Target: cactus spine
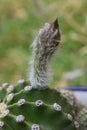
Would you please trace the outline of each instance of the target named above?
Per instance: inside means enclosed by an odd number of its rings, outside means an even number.
[[[31,83],[24,81],[26,80],[19,80],[16,86],[11,85],[7,83],[2,84],[0,88],[0,130],[51,130],[86,130],[87,128],[87,119],[86,117],[87,113],[87,109],[80,105],[79,104],[72,93],[48,88],[49,84],[48,79],[47,69],[48,63],[57,47],[60,41],[60,37],[59,28],[57,21],[57,20],[50,24],[45,24],[45,25],[40,31],[33,44],[33,58],[31,63],[30,82]],[[85,114],[85,119],[84,117]]]

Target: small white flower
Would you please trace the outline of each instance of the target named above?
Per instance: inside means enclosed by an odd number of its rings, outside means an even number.
[[[37,100],[35,103],[36,106],[38,107],[43,105],[45,103],[41,100]]]
[[[4,88],[8,86],[10,84],[6,83],[3,83],[2,86],[2,88]]]
[[[74,121],[74,124],[76,128],[79,128],[80,125],[79,124],[77,121]]]
[[[26,80],[22,79],[18,81],[18,84],[22,84],[26,82],[24,81]]]
[[[27,92],[31,90],[32,90],[32,86],[25,86],[24,90]]]
[[[24,99],[20,99],[17,104],[19,105],[17,106],[21,106],[25,104],[26,102],[26,100]]]
[[[20,123],[24,121],[25,119],[26,118],[22,115],[18,115],[16,118],[16,122]]]
[[[60,110],[62,109],[60,105],[56,103],[53,104],[54,110],[58,111],[62,111]]]
[[[40,126],[36,124],[34,124],[31,126],[31,130],[40,130]]]
[[[68,120],[72,121],[73,119],[72,115],[70,114],[67,115],[68,119]]]
[[[10,93],[7,97],[7,102],[13,101],[12,100],[14,97],[14,93]]]
[[[1,129],[4,125],[4,122],[0,121],[0,127]]]
[[[7,89],[7,92],[10,93],[14,90],[14,86],[13,85],[9,85]]]

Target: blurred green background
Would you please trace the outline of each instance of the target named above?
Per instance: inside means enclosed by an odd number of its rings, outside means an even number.
[[[60,26],[62,38],[61,40],[61,44],[58,51],[57,51],[54,59],[52,62],[53,74],[54,72],[53,80],[51,84],[52,87],[63,86],[87,86],[87,0],[34,0],[0,0],[0,84],[4,82],[15,83],[20,79],[27,79],[28,69],[28,63],[29,59],[31,56],[31,51],[30,46],[35,37],[37,33],[39,28],[43,26],[45,22],[52,22],[56,17],[57,19],[58,17]]]

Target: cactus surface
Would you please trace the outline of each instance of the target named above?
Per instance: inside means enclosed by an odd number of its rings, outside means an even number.
[[[2,85],[0,93],[1,102],[0,103],[0,126],[1,130],[42,130],[78,130],[79,124],[74,124],[78,122],[74,121],[73,104],[71,106],[71,104],[67,102],[66,98],[64,98],[60,92],[56,90],[48,88],[44,90],[40,90],[33,88],[27,83],[23,80],[21,80],[17,83],[19,84],[15,87],[11,85],[7,84]]]
[[[56,19],[53,23],[49,24],[45,24],[45,25],[40,31],[33,44],[33,57],[31,63],[30,82],[26,82],[25,80],[19,80],[16,86],[11,85],[7,83],[2,84],[0,88],[0,130],[86,130],[87,128],[87,110],[84,106],[80,105],[74,96],[73,93],[67,91],[63,91],[58,89],[52,89],[48,87],[49,85],[49,81],[48,68],[47,70],[48,63],[57,47],[60,41],[60,36],[59,27]]]

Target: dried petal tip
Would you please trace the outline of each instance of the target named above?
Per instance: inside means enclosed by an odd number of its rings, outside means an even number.
[[[57,19],[55,20],[50,24],[49,33],[50,34],[54,32],[53,36],[52,34],[52,40],[53,38],[55,42],[54,43],[56,42],[59,43],[60,43],[61,35],[60,34],[58,21]],[[57,45],[58,45],[58,44],[57,43]]]
[[[60,28],[59,27],[58,20],[57,19],[55,20],[50,24],[53,25],[54,29],[53,30]]]
[[[59,26],[57,18],[54,22],[54,29],[58,29],[58,33],[57,34],[58,40],[61,40],[61,34],[60,36]]]

